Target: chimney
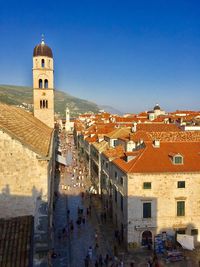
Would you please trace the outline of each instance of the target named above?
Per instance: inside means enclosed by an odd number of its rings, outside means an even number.
[[[153,143],[153,145],[155,148],[159,148],[160,146],[160,140],[154,140]]]
[[[134,122],[132,127],[131,130],[132,132],[136,132],[137,130],[137,124],[138,123]]]

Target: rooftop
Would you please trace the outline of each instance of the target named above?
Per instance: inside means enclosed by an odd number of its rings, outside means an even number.
[[[36,118],[31,114],[19,108],[18,108],[0,103],[0,129],[5,132],[9,135],[23,144],[36,153],[42,156],[48,156],[51,140],[53,130]]]
[[[33,265],[32,260],[33,245],[32,245],[34,221],[32,216],[24,216],[20,217],[6,219],[0,219],[0,266],[5,266],[28,267]]]

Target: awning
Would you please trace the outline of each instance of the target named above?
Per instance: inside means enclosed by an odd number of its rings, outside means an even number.
[[[60,156],[62,155],[57,154],[56,159],[57,162],[63,165],[67,166],[68,164],[67,165],[67,161],[66,157]]]
[[[194,248],[194,237],[189,235],[181,234],[177,234],[177,242],[179,242],[184,249],[193,250]]]

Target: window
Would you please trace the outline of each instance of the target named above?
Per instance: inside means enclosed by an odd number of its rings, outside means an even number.
[[[41,67],[44,68],[45,66],[45,62],[43,58],[41,61]]]
[[[40,100],[40,109],[42,109],[42,100]]]
[[[183,164],[183,157],[181,156],[174,156],[173,161],[174,164]]]
[[[198,229],[191,229],[191,235],[198,235]]]
[[[117,141],[119,140],[113,140],[113,146],[116,147],[117,145]]]
[[[44,82],[44,87],[47,88],[48,88],[48,80],[46,78]]]
[[[120,177],[120,183],[123,187],[124,180],[123,177]]]
[[[185,201],[177,201],[177,216],[185,216]]]
[[[143,218],[151,218],[151,203],[149,202],[145,203],[143,203]]]
[[[123,196],[121,195],[120,203],[121,209],[122,212],[123,210]]]
[[[46,108],[48,108],[48,100],[46,100]]]
[[[115,170],[115,178],[117,178],[117,172]]]
[[[115,202],[117,202],[117,190],[115,188]]]
[[[39,88],[43,88],[43,83],[42,79],[39,79]]]
[[[106,162],[106,167],[108,170],[108,162]]]
[[[180,188],[185,188],[185,181],[178,181],[177,183],[177,187]]]
[[[143,189],[151,189],[151,182],[144,182],[143,185]]]

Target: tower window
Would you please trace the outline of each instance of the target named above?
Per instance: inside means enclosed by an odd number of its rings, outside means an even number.
[[[40,109],[42,109],[42,100],[40,100]]]
[[[39,79],[39,88],[42,88],[43,87],[43,83],[42,79]]]
[[[48,88],[48,80],[46,78],[44,82],[44,87],[47,88]]]
[[[45,60],[43,58],[41,61],[41,67],[44,68],[45,66]]]
[[[46,100],[46,108],[48,108],[48,100]]]
[[[44,100],[43,100],[43,107],[44,109],[46,105],[46,101]]]

